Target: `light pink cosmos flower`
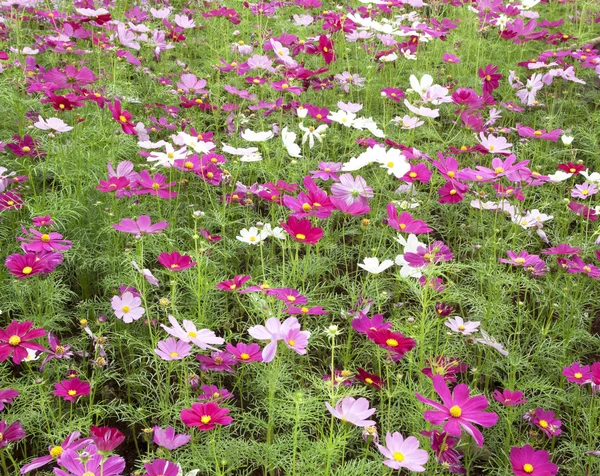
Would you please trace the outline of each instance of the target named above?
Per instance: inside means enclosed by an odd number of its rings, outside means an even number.
[[[160,325],[165,331],[171,335],[180,339],[184,342],[191,342],[203,350],[207,349],[216,350],[212,345],[220,345],[224,343],[224,339],[216,336],[214,332],[207,329],[197,329],[194,323],[188,320],[183,320],[183,329],[174,316],[168,316],[169,321],[173,327],[168,327],[163,324]]]
[[[178,360],[182,360],[190,354],[191,349],[191,345],[187,342],[170,337],[163,341],[157,342],[157,348],[153,350],[158,356],[167,361]]]
[[[300,331],[301,327],[296,317],[289,317],[282,324],[278,318],[272,317],[265,322],[265,326],[259,325],[250,327],[248,331],[251,336],[259,340],[269,340],[270,342],[264,348],[262,352],[263,362],[268,363],[274,359],[279,341],[284,340],[287,346],[300,354],[306,353],[304,349],[307,341],[310,336],[310,332],[306,331]],[[296,344],[296,339],[298,342],[298,347]]]
[[[68,125],[62,120],[58,118],[49,118],[45,121],[42,116],[38,116],[38,122],[34,123],[35,127],[42,130],[50,130],[58,133],[62,133],[67,132],[73,129],[73,127]]]
[[[180,82],[176,84],[178,89],[187,94],[193,93],[194,94],[206,94],[210,91],[204,89],[207,83],[205,79],[199,79],[193,74],[182,74],[180,78]]]
[[[374,197],[373,189],[368,185],[363,177],[357,176],[355,179],[351,174],[347,173],[339,176],[340,183],[334,183],[331,187],[331,192],[334,197],[345,201],[349,206],[356,202],[359,202],[368,205],[368,199]]]
[[[584,184],[576,184],[571,191],[571,196],[575,198],[586,199],[598,193],[598,188],[595,184],[587,182],[582,183]]]
[[[142,269],[140,269],[140,268],[136,262],[137,261],[132,261],[132,265],[136,271],[143,275],[146,280],[146,281],[155,286],[159,286],[159,280],[154,276],[150,270],[146,268]]]
[[[120,223],[112,225],[115,230],[125,233],[135,234],[137,239],[145,234],[159,234],[160,231],[168,227],[168,223],[164,221],[158,222],[155,224],[151,224],[151,220],[149,216],[145,215],[141,215],[137,220],[126,218],[122,219]]]
[[[374,426],[376,422],[372,420],[366,420],[377,410],[374,408],[369,408],[369,401],[365,398],[354,399],[353,397],[347,396],[337,401],[334,409],[327,401],[325,404],[330,413],[336,418],[340,419],[345,422],[348,422],[360,427]]]
[[[479,327],[480,323],[479,321],[464,321],[462,317],[458,316],[454,318],[449,318],[447,322],[443,324],[452,330],[452,331],[460,333],[464,335],[469,335],[477,332]]]
[[[387,459],[382,463],[395,470],[405,468],[410,471],[417,472],[425,472],[424,466],[428,460],[428,452],[419,448],[419,442],[417,438],[410,436],[406,439],[398,432],[391,433],[387,431],[386,438],[386,446],[376,444],[379,450]]]
[[[476,138],[477,142],[487,149],[490,153],[499,154],[510,154],[510,150],[513,144],[509,143],[503,136],[496,137],[490,134],[486,137],[484,133],[480,132],[479,138]]]
[[[134,296],[131,292],[127,291],[120,296],[114,296],[111,301],[111,304],[117,318],[121,319],[126,323],[130,323],[141,318],[145,311],[145,310],[141,305],[141,298]]]

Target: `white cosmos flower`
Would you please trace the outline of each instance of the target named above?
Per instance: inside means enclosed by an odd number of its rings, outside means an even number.
[[[165,152],[151,152],[147,159],[148,162],[155,162],[160,165],[166,168],[169,168],[173,166],[175,161],[186,158],[188,154],[187,148],[184,146],[176,150],[174,148],[170,143],[165,143]]]
[[[255,162],[262,161],[263,158],[261,154],[257,152],[258,153],[247,154],[249,155],[244,155],[239,158],[240,162]]]
[[[299,123],[299,128],[304,132],[302,140],[303,145],[308,139],[310,150],[314,147],[315,143],[315,139],[322,143],[322,139],[324,134],[328,127],[325,123],[321,125],[316,128],[312,126],[308,127],[308,128],[303,125],[303,123]]]
[[[281,137],[283,144],[287,151],[290,156],[294,158],[302,158],[300,146],[295,143],[297,135],[295,132],[289,131],[287,127],[284,127],[281,131]]]
[[[163,140],[159,140],[158,142],[154,142],[147,140],[145,141],[140,141],[138,142],[138,146],[145,149],[158,149],[164,147],[168,144],[167,142]]]
[[[62,120],[58,118],[49,118],[46,120],[43,119],[42,116],[38,116],[38,121],[33,125],[37,128],[43,130],[52,130],[58,133],[67,132],[73,129],[73,127],[68,125]]]
[[[589,169],[586,169],[586,170],[579,173],[583,176],[586,177],[587,181],[592,182],[596,184],[600,184],[600,173],[597,172],[589,173]]]
[[[439,117],[439,109],[433,109],[422,106],[418,107],[411,105],[405,98],[404,104],[410,111],[417,115],[426,117],[435,118]]]
[[[359,267],[369,272],[374,274],[378,274],[393,266],[394,262],[388,259],[380,263],[378,257],[368,257],[363,260],[364,264],[362,263],[358,263]]]
[[[397,60],[398,59],[398,55],[396,53],[392,52],[391,54],[385,55],[380,57],[379,60],[382,62],[392,62]]]
[[[222,150],[223,152],[228,153],[233,155],[244,156],[250,155],[254,154],[258,152],[258,148],[254,147],[246,148],[235,148],[225,143],[223,143]]]
[[[271,131],[265,131],[257,132],[247,129],[241,133],[241,137],[245,140],[251,142],[263,142],[268,140],[274,137],[274,133]]]
[[[381,153],[385,154],[385,148],[380,146],[376,146],[372,148],[368,148],[365,152],[361,153],[358,157],[352,157],[349,162],[345,163],[342,167],[342,171],[346,172],[355,171],[359,170],[365,166],[372,163],[377,162],[378,157]]]
[[[190,135],[182,131],[175,135],[171,136],[173,143],[180,146],[184,145],[192,149],[197,153],[201,154],[205,154],[216,148],[215,144],[211,142],[205,142],[200,140],[195,136]]]
[[[376,137],[381,138],[385,137],[384,132],[380,129],[378,127],[375,121],[370,117],[368,118],[357,118],[352,125],[356,129],[361,130],[366,129],[370,132]]]
[[[265,237],[273,237],[279,239],[286,239],[287,236],[282,227],[277,227],[273,228],[272,225],[267,223],[263,226],[262,233]]]
[[[392,148],[377,158],[377,162],[381,164],[382,168],[386,168],[389,174],[393,174],[397,178],[401,178],[410,170],[410,166],[406,158],[399,149]]]
[[[564,145],[567,146],[571,144],[573,142],[574,138],[573,136],[569,136],[565,134],[564,133],[561,137],[561,140]]]
[[[412,91],[416,92],[419,96],[423,97],[425,93],[433,84],[433,77],[428,74],[424,74],[420,80],[414,75],[409,76],[409,80],[411,87]]]
[[[249,229],[243,229],[239,232],[239,236],[235,237],[240,241],[249,244],[253,245],[257,245],[263,241],[266,237],[263,231],[259,231],[256,227],[252,227]]]
[[[423,247],[426,245],[418,240],[417,236],[413,234],[409,234],[408,238],[404,238],[400,233],[396,239],[396,241],[404,247],[404,253],[396,256],[395,261],[396,265],[401,266],[400,276],[405,278],[408,277],[420,278],[422,274],[418,268],[411,267],[404,259],[404,254],[410,252],[415,253],[419,247]]]
[[[561,170],[557,170],[554,174],[549,174],[548,177],[549,177],[551,181],[556,182],[556,183],[564,181],[572,177],[573,175],[572,173],[568,173]]]
[[[335,112],[330,112],[327,118],[333,122],[336,122],[345,126],[348,127],[352,126],[356,118],[356,114],[351,112],[347,112],[342,110]]]

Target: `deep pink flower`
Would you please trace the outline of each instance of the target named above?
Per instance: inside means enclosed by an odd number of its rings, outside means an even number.
[[[285,313],[293,315],[325,315],[329,313],[320,306],[307,307],[307,306],[300,307],[293,306],[288,304],[288,307],[281,310]]]
[[[459,474],[466,474],[467,472],[460,462],[463,456],[455,447],[459,444],[460,440],[459,438],[452,436],[445,432],[440,432],[436,430],[429,431],[420,431],[421,434],[429,438],[431,448],[434,452],[437,462],[447,468],[450,473]]]
[[[452,54],[447,53],[443,53],[442,56],[442,58],[443,62],[448,63],[460,63],[461,59]]]
[[[21,467],[20,473],[25,474],[33,470],[42,467],[56,459],[59,466],[62,462],[62,455],[69,450],[78,451],[93,442],[90,438],[79,439],[80,433],[76,431],[68,436],[60,445],[54,446],[50,446],[48,449],[49,454],[48,455],[36,458],[28,464]]]
[[[291,288],[270,288],[265,291],[266,294],[284,302],[287,304],[298,305],[306,304],[307,300],[306,296],[302,295],[298,290]]]
[[[25,432],[22,427],[20,421],[16,421],[8,425],[6,421],[0,421],[0,434],[2,437],[0,440],[0,449],[4,448],[11,442],[18,441],[22,439],[26,436]]]
[[[286,91],[296,95],[300,95],[303,91],[302,87],[290,85],[289,81],[283,80],[278,81],[270,83],[271,88],[278,91]]]
[[[160,234],[160,231],[168,227],[168,223],[164,221],[161,221],[151,225],[151,220],[149,216],[145,215],[141,215],[137,220],[126,218],[122,219],[120,223],[112,225],[115,230],[125,233],[135,234],[138,239],[145,234]]]
[[[600,268],[590,264],[585,263],[580,257],[575,255],[570,259],[565,260],[568,267],[567,271],[571,274],[579,273],[586,274],[591,277],[595,279],[600,279]]]
[[[212,401],[219,402],[231,399],[235,396],[225,388],[220,388],[215,385],[202,385],[201,388],[203,393],[198,396],[198,400],[205,401]]]
[[[365,313],[360,313],[358,317],[354,318],[351,323],[352,328],[358,332],[367,335],[369,331],[386,330],[390,330],[392,326],[392,322],[386,322],[382,314],[374,314],[371,319]]]
[[[167,183],[165,176],[159,173],[155,174],[152,178],[147,170],[142,170],[139,175],[139,183],[138,181],[139,188],[134,193],[138,195],[145,194],[149,194],[160,197],[160,198],[169,199],[177,197],[177,193],[169,188],[176,184],[173,182]]]
[[[381,90],[382,96],[384,96],[394,101],[399,103],[402,99],[406,97],[405,93],[402,89],[387,87],[389,88],[384,88]]]
[[[28,157],[42,157],[46,154],[38,149],[39,145],[38,141],[35,141],[30,135],[26,135],[22,137],[18,135],[12,137],[14,142],[6,144],[5,147],[15,155],[19,157],[27,156]]]
[[[23,200],[21,198],[20,194],[11,191],[7,191],[0,194],[0,211],[7,210],[14,210],[22,208],[23,204]]]
[[[453,181],[448,181],[442,188],[438,189],[438,193],[440,197],[437,202],[444,204],[447,203],[457,203],[463,200],[465,194],[469,187],[459,182]]]
[[[196,427],[200,430],[205,431],[214,429],[218,425],[225,426],[230,424],[234,420],[229,416],[227,416],[230,410],[227,408],[220,408],[215,402],[209,402],[204,404],[198,403],[193,403],[191,409],[183,409],[180,414],[182,422],[189,427]]]
[[[427,410],[424,415],[425,419],[435,425],[440,425],[445,422],[443,429],[451,435],[460,436],[462,427],[466,432],[472,436],[478,445],[482,446],[484,441],[483,436],[473,423],[486,427],[490,427],[496,424],[498,417],[497,413],[484,411],[488,406],[488,399],[482,395],[471,397],[468,386],[464,384],[457,385],[451,393],[443,377],[437,375],[432,377],[434,389],[442,400],[441,404],[415,393],[418,400],[437,409],[435,410]]]
[[[154,443],[170,451],[172,451],[188,443],[191,439],[191,435],[185,434],[176,434],[175,429],[168,427],[163,430],[162,428],[155,426],[153,429],[153,439]]]
[[[90,436],[99,451],[102,452],[109,453],[119,446],[125,439],[125,435],[116,428],[92,426],[90,429]]]
[[[38,216],[33,218],[32,220],[33,226],[38,227],[46,226],[50,226],[54,224],[54,222],[49,214],[44,216]]]
[[[181,255],[178,251],[174,251],[170,253],[162,252],[158,257],[158,262],[166,268],[171,271],[181,271],[195,266],[198,262],[192,262],[191,256],[185,255]]]
[[[482,90],[484,94],[491,95],[493,91],[499,87],[499,81],[503,76],[497,72],[499,67],[489,64],[484,68],[479,68],[478,73],[479,76],[482,80]]]
[[[527,400],[523,397],[523,393],[517,390],[513,391],[508,389],[504,389],[501,393],[499,390],[494,391],[492,395],[494,399],[500,403],[505,406],[516,406],[524,404]]]
[[[200,363],[200,370],[207,371],[234,373],[233,367],[239,363],[237,359],[231,355],[223,351],[215,351],[209,356],[197,354],[196,358]]]
[[[452,260],[454,256],[450,249],[442,241],[435,241],[426,247],[419,246],[415,252],[406,252],[404,255],[404,260],[412,267],[418,268],[430,265],[431,264],[448,261]]]
[[[67,345],[61,345],[59,340],[54,333],[50,331],[48,334],[48,338],[50,349],[44,351],[48,354],[42,363],[40,369],[42,373],[47,362],[53,359],[70,359],[74,354],[70,349],[71,346]]]
[[[74,402],[76,398],[83,396],[89,395],[90,391],[90,384],[75,377],[67,379],[54,383],[55,390],[53,394],[62,398],[66,401]]]
[[[424,221],[413,219],[412,215],[407,212],[402,212],[398,217],[396,206],[392,203],[388,203],[387,208],[388,219],[387,221],[388,225],[397,230],[405,233],[418,234],[428,233],[432,231]]]
[[[258,344],[252,343],[253,344],[238,343],[235,347],[231,344],[227,344],[226,351],[230,354],[235,358],[241,362],[247,363],[252,362],[262,362],[261,348]]]
[[[570,366],[565,366],[563,369],[562,375],[565,376],[568,382],[576,383],[579,385],[583,385],[590,382],[592,374],[588,365],[582,366],[576,361]]]
[[[376,330],[368,329],[367,334],[368,338],[374,342],[374,343],[390,352],[392,360],[397,361],[401,359],[404,355],[416,346],[415,340],[400,333],[392,331],[388,329],[382,329]]]
[[[563,131],[560,129],[556,129],[548,132],[544,129],[539,129],[535,130],[528,126],[524,126],[518,123],[516,126],[519,136],[524,137],[540,139],[548,140],[554,142],[558,140]]]
[[[219,283],[216,286],[217,289],[230,292],[235,292],[239,290],[244,284],[246,282],[250,279],[250,275],[239,275],[234,277],[234,278],[230,280],[226,280]]]
[[[29,229],[29,235],[26,229],[22,227],[22,230],[26,237],[17,237],[17,241],[23,242],[22,248],[23,248],[25,252],[29,252],[38,253],[44,251],[50,252],[53,251],[63,251],[71,248],[71,241],[63,240],[63,236],[58,233],[53,232],[47,233],[42,233],[34,229]]]
[[[31,329],[33,322],[27,321],[19,323],[14,319],[4,330],[0,328],[0,362],[5,361],[12,353],[12,359],[15,364],[20,364],[23,359],[27,357],[28,353],[27,349],[39,351],[45,350],[42,345],[31,341],[45,335],[46,331],[41,328],[37,328]]]
[[[130,135],[137,135],[137,131],[135,128],[135,124],[131,123],[132,115],[127,111],[121,109],[121,105],[120,101],[115,100],[113,104],[109,103],[108,107],[112,114],[113,119],[118,122],[121,126],[124,133]]]
[[[544,450],[535,450],[530,444],[522,447],[513,447],[510,451],[510,461],[514,476],[552,476],[556,475],[558,471],[558,467],[550,461],[549,453]]]
[[[588,219],[592,221],[597,221],[598,217],[595,210],[591,208],[589,208],[585,205],[577,203],[578,202],[571,201],[568,206],[574,213],[578,215]]]
[[[560,428],[562,424],[561,420],[557,419],[553,411],[546,411],[539,407],[535,411],[530,421],[532,425],[540,429],[551,439],[555,436],[561,435],[562,431]]]
[[[330,63],[335,61],[335,53],[333,48],[334,46],[333,41],[326,35],[320,35],[318,45],[316,49],[317,52],[321,53],[324,59],[326,64],[330,64]]]
[[[5,264],[11,274],[17,276],[17,279],[22,279],[28,277],[33,276],[42,272],[48,272],[48,263],[41,259],[34,253],[28,253],[25,255],[13,254],[6,257]]]
[[[517,254],[509,249],[507,253],[510,259],[500,258],[497,260],[500,262],[514,265],[515,266],[520,266],[524,267],[533,266],[537,263],[541,261],[540,256],[533,254],[530,255],[527,251],[523,250]]]
[[[426,360],[426,367],[420,371],[431,379],[434,375],[441,375],[447,383],[456,382],[458,374],[466,372],[467,368],[466,364],[457,359],[450,358],[446,358],[442,356]]]
[[[310,171],[313,179],[318,178],[325,181],[330,180],[338,181],[339,177],[336,172],[340,171],[342,167],[342,162],[321,162],[318,164],[319,170],[314,171]]]
[[[573,247],[568,244],[559,244],[556,246],[542,251],[542,254],[549,255],[577,255],[581,253],[581,250],[579,246]]]
[[[149,463],[145,463],[144,466],[146,473],[142,476],[178,476],[180,471],[180,467],[176,464],[172,462],[162,459],[156,459]]]
[[[316,244],[323,236],[323,230],[318,227],[312,227],[311,221],[307,219],[299,220],[294,217],[290,217],[287,222],[281,222],[280,224],[289,235],[291,236],[294,241],[307,244]]]
[[[15,390],[11,389],[6,389],[4,390],[0,390],[0,411],[1,411],[5,408],[4,404],[8,403],[12,403],[12,402],[19,394],[19,392]]]

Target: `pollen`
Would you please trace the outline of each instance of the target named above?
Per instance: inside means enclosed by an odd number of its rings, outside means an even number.
[[[23,268],[22,273],[22,274],[27,275],[31,274],[33,270],[32,267],[28,266],[27,266]]]
[[[237,286],[236,284],[232,284],[228,287],[232,290],[234,290],[238,287]]]
[[[450,190],[449,194],[452,195],[453,195],[457,194],[457,190],[453,189],[451,190]]]
[[[295,235],[295,238],[299,240],[305,240],[306,238],[307,237],[303,234],[299,233]]]
[[[62,447],[58,446],[55,446],[51,448],[49,453],[52,458],[58,458],[63,452],[64,451]]]
[[[172,265],[171,263],[170,268],[173,269],[179,268],[179,265],[175,263],[173,264]]]
[[[400,452],[394,452],[392,456],[395,461],[401,462],[405,459],[404,455]]]
[[[543,419],[539,421],[539,426],[544,429],[549,427],[549,423],[545,420],[544,421]]]
[[[201,421],[203,424],[207,424],[210,423],[211,419],[211,416],[207,415],[205,415],[201,417]]]
[[[576,171],[576,169],[574,168],[570,168],[569,171],[571,173],[575,173]]]
[[[256,241],[256,237],[254,236],[250,236],[249,239],[250,242],[252,242]]]
[[[55,348],[55,355],[61,355],[65,353],[65,347],[60,345]]]
[[[404,230],[406,228],[406,224],[402,223],[400,223],[399,226],[401,230]]]
[[[209,172],[206,174],[209,179],[212,179],[214,177],[214,173],[210,172]]]
[[[305,202],[302,206],[302,208],[305,212],[309,212],[312,208],[310,204],[306,203]]]
[[[581,374],[583,373],[577,372],[575,374],[574,372],[574,377],[578,379],[581,379],[583,375]]]
[[[373,381],[370,377],[366,377],[368,378],[365,378],[365,383],[369,384],[370,385],[374,384],[373,383]]]
[[[393,168],[394,166],[394,162],[391,161],[386,164],[388,168]]]
[[[59,108],[61,109],[65,109],[65,105],[63,104],[59,104]]]
[[[467,150],[467,146],[463,145],[460,147],[461,152],[462,151],[466,151]]]
[[[193,331],[189,331],[191,332],[188,332],[187,336],[191,338],[196,338],[197,334],[197,333]]]
[[[174,351],[172,352],[168,355],[172,358],[178,357],[179,355],[179,353]]]
[[[130,307],[128,306],[123,306],[122,309],[123,312],[126,313],[130,311]]]
[[[309,312],[309,308],[307,307],[302,307],[301,310],[302,313],[307,313]]]
[[[538,136],[542,135],[542,132],[538,130],[536,130],[535,132],[534,130],[534,135]]]
[[[291,347],[295,346],[295,341],[293,340],[289,340],[288,343]]]
[[[490,75],[486,75],[485,79],[488,81],[492,80],[491,79],[491,76]]]
[[[399,344],[397,340],[391,338],[386,340],[386,345],[390,347],[397,347]]]
[[[23,152],[26,152],[27,153],[31,151],[31,148],[27,146],[25,146],[22,148]]]
[[[532,465],[528,463],[523,466],[523,471],[528,474],[533,473],[534,469],[533,465]]]
[[[327,47],[323,47],[323,50],[326,54],[328,52],[328,48]]]
[[[84,476],[95,476],[95,474],[94,473],[90,471],[86,471],[86,472],[81,475]]]
[[[257,78],[253,80],[253,83],[258,84],[260,83],[260,80]]]
[[[241,353],[243,354],[240,354],[240,358],[243,360],[249,360],[250,358],[249,354],[245,353]]]
[[[72,389],[67,392],[69,396],[75,396],[77,395],[77,391]]]
[[[288,89],[289,87],[290,86],[286,83],[285,83],[281,85],[282,89]]]
[[[584,271],[589,273],[591,270],[590,266],[587,266],[587,265],[583,267],[583,269]]]
[[[589,194],[589,190],[587,189],[583,189],[585,190],[581,190],[581,194],[583,195],[587,195]]]
[[[156,183],[156,182],[152,184],[151,188],[156,191],[160,190],[160,184]]]
[[[124,115],[120,115],[119,118],[120,121],[124,123],[128,122],[127,121],[127,119]]]
[[[296,297],[291,295],[287,296],[286,295],[286,299],[291,302],[295,302],[296,301]]]
[[[48,234],[44,234],[40,237],[41,241],[42,241],[46,243],[50,241],[50,236]]]
[[[9,345],[14,346],[16,346],[20,344],[21,343],[21,339],[19,336],[15,335],[14,335],[10,337],[8,341]]]
[[[467,328],[462,324],[458,325],[457,328],[461,331],[465,330]]]
[[[188,161],[186,163],[185,161],[184,167],[188,169],[193,169],[194,165],[192,162]]]
[[[449,410],[450,415],[453,417],[458,418],[462,415],[462,411],[460,407],[456,405],[453,405]]]
[[[506,170],[502,167],[498,167],[494,169],[494,172],[497,174],[503,173]]]
[[[453,178],[455,176],[455,172],[451,171],[447,172],[447,175],[451,178]]]

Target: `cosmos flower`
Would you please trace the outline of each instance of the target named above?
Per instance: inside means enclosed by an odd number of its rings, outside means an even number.
[[[188,443],[191,439],[191,435],[185,434],[176,434],[175,429],[168,427],[164,429],[156,425],[153,429],[153,440],[155,444],[168,450],[172,451]]]
[[[172,336],[184,342],[190,342],[196,345],[202,350],[210,349],[216,351],[217,349],[212,345],[221,345],[224,343],[224,339],[216,336],[214,332],[207,329],[202,329],[198,330],[195,324],[189,320],[183,320],[183,328],[174,316],[169,315],[168,319],[172,327],[168,327],[162,323],[161,326],[164,330]]]
[[[512,447],[510,451],[510,461],[514,476],[555,476],[558,472],[558,467],[550,461],[549,453],[544,450],[535,450],[530,444],[522,447]]]
[[[66,401],[74,402],[78,397],[85,396],[90,394],[90,384],[75,377],[67,379],[54,383],[55,389],[53,393],[56,396],[62,397]]]
[[[187,342],[170,337],[163,341],[157,342],[157,348],[153,350],[160,358],[166,361],[178,360],[182,360],[190,354],[191,350],[191,345]]]
[[[32,321],[19,322],[14,320],[4,329],[0,329],[0,362],[7,360],[12,355],[12,360],[16,365],[20,364],[22,360],[26,358],[28,354],[28,350],[39,351],[45,350],[42,345],[31,341],[47,334],[43,328],[37,328],[31,329],[33,325]]]
[[[111,300],[111,304],[117,318],[121,319],[126,323],[130,323],[141,318],[145,312],[145,308],[141,307],[142,302],[140,297],[134,295],[128,291],[119,296],[114,296]]]
[[[428,452],[419,448],[419,442],[417,438],[410,436],[405,439],[399,432],[391,433],[387,431],[385,445],[377,444],[378,449],[386,459],[383,464],[395,470],[399,470],[402,468],[415,472],[425,472],[424,466],[428,460]]]
[[[193,403],[191,409],[183,409],[180,414],[180,417],[183,423],[190,427],[195,427],[202,431],[206,431],[214,429],[216,425],[223,426],[229,425],[234,419],[227,414],[231,411],[227,408],[220,408],[215,402],[209,402],[207,403]]]
[[[366,427],[375,425],[375,421],[366,419],[376,412],[376,408],[369,408],[369,401],[365,398],[354,399],[353,397],[347,396],[337,401],[334,408],[327,402],[324,403],[330,413],[336,418],[360,427]]]

